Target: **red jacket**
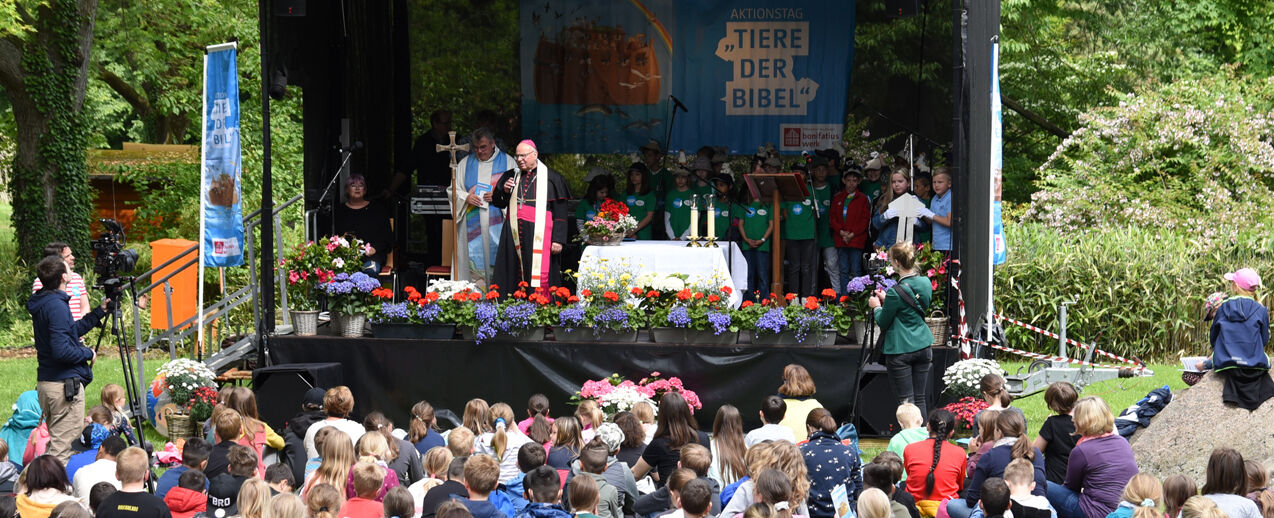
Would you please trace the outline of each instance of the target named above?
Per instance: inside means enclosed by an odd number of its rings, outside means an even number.
[[[847,193],[842,190],[833,197],[831,207],[827,214],[832,234],[834,246],[840,248],[850,248],[863,249],[867,248],[868,234],[867,230],[870,222],[870,204],[866,195],[856,191],[850,201],[846,204]],[[847,242],[843,240],[840,231],[854,232],[854,237]]]
[[[164,501],[174,518],[189,518],[196,514],[206,512],[207,496],[204,492],[192,490],[180,487],[174,487],[165,496]]]

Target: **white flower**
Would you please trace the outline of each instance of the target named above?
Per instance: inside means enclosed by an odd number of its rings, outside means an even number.
[[[341,268],[345,266],[345,262],[342,258],[338,257],[332,260],[332,265],[337,268]]]

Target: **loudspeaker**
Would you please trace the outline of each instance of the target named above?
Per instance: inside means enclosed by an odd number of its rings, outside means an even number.
[[[919,0],[885,0],[886,14],[888,18],[896,18],[917,16],[919,10]]]
[[[341,363],[297,363],[277,365],[253,370],[253,389],[257,396],[258,413],[261,419],[277,431],[281,431],[287,420],[300,412],[300,403],[306,392],[313,387],[330,388],[344,384]]]
[[[870,364],[865,366],[857,387],[861,392],[858,399],[857,426],[860,436],[889,437],[897,432],[896,412],[897,408],[889,381],[888,374],[883,366],[879,364]]]

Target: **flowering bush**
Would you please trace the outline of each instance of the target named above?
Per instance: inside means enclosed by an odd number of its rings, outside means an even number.
[[[590,221],[585,221],[583,225],[582,238],[589,235],[600,236],[609,236],[619,234],[627,234],[636,229],[638,222],[630,215],[626,204],[615,200],[607,199],[602,204],[598,213]]]
[[[328,296],[329,309],[344,314],[369,314],[377,309],[377,297],[372,293],[381,288],[379,280],[359,271],[352,274],[344,273],[338,273],[330,280],[320,285],[321,290]]]
[[[953,413],[956,419],[957,429],[965,431],[972,430],[973,426],[973,420],[977,413],[989,406],[987,402],[979,397],[963,397],[956,402],[944,406],[943,408]]]
[[[930,312],[943,311],[945,300],[939,293],[946,283],[949,260],[945,258],[943,253],[921,243],[917,248],[916,264],[920,274],[924,275],[930,279],[932,288],[934,292],[930,306]]]
[[[182,406],[186,413],[190,415],[193,420],[198,421],[203,421],[209,419],[213,409],[217,405],[218,392],[214,387],[202,386],[195,389],[186,403]]]
[[[195,391],[201,387],[215,387],[215,374],[205,364],[188,359],[180,358],[164,363],[156,372],[156,382],[168,390],[172,401],[179,404],[190,401]]]
[[[943,381],[946,387],[944,392],[957,397],[964,397],[968,396],[977,397],[981,396],[980,383],[983,376],[990,373],[1003,374],[1001,367],[996,361],[987,359],[971,358],[954,363],[944,372]]]
[[[584,400],[595,400],[608,419],[622,411],[630,411],[637,402],[646,402],[657,411],[659,397],[668,392],[679,392],[688,403],[692,411],[702,408],[702,404],[696,393],[684,387],[680,378],[674,377],[662,379],[659,372],[654,372],[637,383],[615,374],[603,379],[586,381],[570,400],[572,404],[578,404]]]

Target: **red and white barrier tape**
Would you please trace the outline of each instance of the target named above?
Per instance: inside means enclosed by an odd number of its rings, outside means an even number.
[[[959,260],[952,259],[950,269],[954,269],[949,277],[951,286],[956,290],[958,302],[959,320],[958,334],[957,338],[968,336],[968,328],[965,305],[962,292],[959,285],[959,279],[962,274],[962,266]],[[961,360],[970,358],[972,352],[967,343],[962,341],[960,345],[961,356]]]
[[[1089,362],[1080,359],[1041,354],[992,343],[970,338],[958,337],[962,342],[979,344],[1003,351],[1034,359],[1062,362],[1079,365],[1085,365],[1102,368],[1124,369],[1129,367],[1114,365]],[[1140,370],[1146,368],[1135,364],[1134,370]]]
[[[996,314],[995,318],[1036,332],[1055,339],[1060,339],[1060,335],[1014,319],[1002,315]],[[1133,365],[1140,369],[1146,368],[1136,361],[1099,349],[1094,349],[1094,353],[1108,357],[1121,362]],[[1090,346],[1077,341],[1073,339],[1067,338],[1066,343],[1088,350]]]

